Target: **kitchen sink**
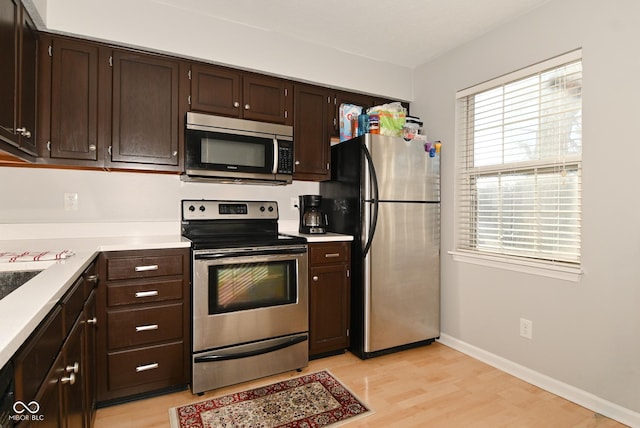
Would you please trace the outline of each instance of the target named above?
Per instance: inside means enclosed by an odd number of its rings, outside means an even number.
[[[41,272],[43,270],[27,270],[25,271],[12,271],[0,272],[0,299],[2,299]]]

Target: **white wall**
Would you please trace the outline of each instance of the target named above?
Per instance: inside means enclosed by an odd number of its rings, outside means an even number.
[[[82,0],[26,0],[33,3],[51,31],[69,33],[162,51],[300,80],[403,100],[412,100],[413,94],[411,69],[351,55],[341,51],[310,43],[290,40],[276,33],[217,19],[204,13],[198,14],[154,0]],[[348,29],[335,29],[345,32],[345,43],[353,42],[357,37],[348,33]]]
[[[543,7],[419,68],[415,76],[416,92],[412,112],[423,118],[431,140],[443,140],[442,213],[442,332],[454,339],[535,371],[634,412],[640,411],[640,222],[638,218],[640,194],[635,188],[640,147],[636,139],[640,132],[640,104],[637,99],[636,83],[640,75],[640,58],[637,44],[640,39],[640,3],[636,0],[554,0]],[[583,161],[582,278],[575,283],[453,261],[448,251],[454,250],[455,132],[455,95],[456,91],[580,47],[583,51]],[[533,320],[533,341],[519,337],[519,317]],[[635,423],[640,424],[637,413]]]
[[[180,199],[225,199],[274,200],[278,201],[281,221],[298,221],[298,211],[290,207],[290,198],[303,194],[314,194],[318,192],[318,183],[294,181],[292,185],[280,186],[248,185],[225,185],[213,183],[182,182],[177,175],[95,171],[61,170],[44,168],[0,167],[0,220],[0,224],[45,223],[110,223],[139,222],[176,222],[175,233],[179,233]],[[78,211],[69,211],[64,209],[64,193],[78,193]]]

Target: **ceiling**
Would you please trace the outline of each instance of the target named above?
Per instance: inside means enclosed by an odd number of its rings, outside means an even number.
[[[528,12],[552,0],[319,0],[150,0],[158,4],[186,10],[220,20],[282,34],[287,37],[336,49],[352,54],[409,68],[413,68],[473,39],[504,23]]]

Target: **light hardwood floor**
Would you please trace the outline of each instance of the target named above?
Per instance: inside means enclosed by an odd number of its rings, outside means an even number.
[[[375,412],[371,415],[345,425],[352,427],[441,427],[559,427],[624,427],[619,423],[511,376],[439,343],[434,343],[428,346],[370,359],[364,361],[349,353],[311,361],[304,373],[327,369]],[[198,396],[185,391],[120,405],[98,409],[95,428],[118,428],[169,427],[168,409],[173,407],[271,383],[300,375],[293,371],[263,379],[220,389]]]

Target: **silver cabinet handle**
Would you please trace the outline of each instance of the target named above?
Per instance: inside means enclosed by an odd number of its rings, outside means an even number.
[[[90,152],[91,151],[96,151],[97,148],[95,144],[90,144],[88,148]]]
[[[98,275],[90,275],[85,278],[86,281],[96,283],[98,282]]]
[[[314,276],[313,275],[312,280],[317,282],[319,279],[319,277],[318,276]]]
[[[26,129],[25,127],[20,127],[22,128],[16,128],[16,133],[17,131],[20,135],[25,137],[26,138],[31,138],[31,132]]]
[[[160,269],[158,265],[148,265],[146,266],[136,266],[135,269],[136,272],[152,271]]]
[[[325,253],[325,258],[333,258],[338,257],[341,255],[338,253],[327,253],[326,255]]]
[[[245,104],[244,107],[245,110],[249,110],[250,109],[250,105],[249,104]]]
[[[149,291],[144,291],[136,292],[135,295],[136,298],[140,298],[156,296],[159,294],[157,290],[151,290]]]
[[[233,103],[233,107],[238,108],[240,105],[241,104],[237,101]]]
[[[79,364],[80,363],[76,362],[72,365],[68,365],[65,369],[67,373],[78,373],[79,371]]]
[[[97,318],[95,317],[92,318],[87,320],[87,324],[90,324],[97,325]]]
[[[141,372],[159,368],[159,364],[157,363],[152,363],[150,364],[138,366],[136,368],[136,372]]]
[[[296,165],[300,165],[300,161],[295,161],[294,164]]]
[[[71,385],[75,384],[76,380],[76,377],[74,373],[72,373],[67,377],[62,377],[59,381],[63,384],[67,384]]]
[[[158,328],[159,328],[157,324],[153,324],[149,325],[137,326],[135,328],[136,332],[141,332],[145,331],[158,330]]]

